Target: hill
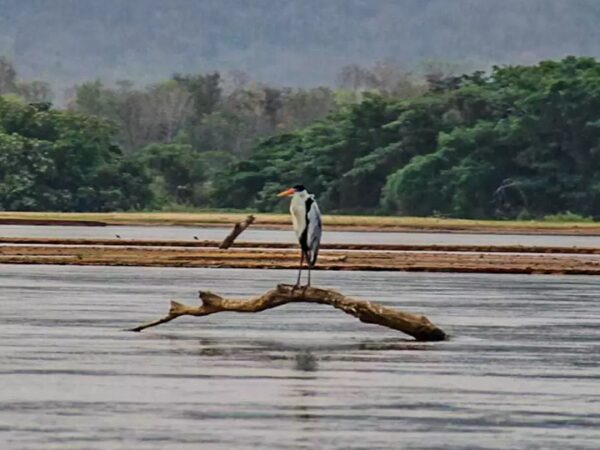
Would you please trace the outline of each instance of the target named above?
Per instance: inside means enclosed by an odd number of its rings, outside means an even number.
[[[342,66],[353,63],[370,65],[386,58],[408,66],[429,58],[467,62],[475,68],[487,67],[495,63],[527,63],[568,55],[600,56],[600,2],[593,0],[513,0],[491,1],[469,0],[302,0],[202,0],[102,0],[0,0],[0,53],[13,61],[20,76],[25,79],[39,79],[50,82],[60,100],[65,89],[77,83],[98,78],[110,83],[124,78],[143,84],[170,77],[173,73],[242,70],[262,82],[293,86],[332,85]]]

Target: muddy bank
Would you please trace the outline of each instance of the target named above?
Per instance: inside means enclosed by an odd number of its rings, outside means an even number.
[[[326,250],[384,251],[404,251],[463,252],[506,253],[535,253],[558,254],[600,254],[600,248],[596,247],[538,246],[514,245],[468,245],[412,244],[375,244],[323,243],[320,248]],[[51,245],[68,246],[72,245],[85,246],[149,247],[175,247],[198,248],[218,248],[221,241],[209,240],[178,240],[108,239],[86,238],[0,237],[0,244]],[[247,249],[296,249],[298,245],[291,242],[242,242],[233,243],[232,248]]]
[[[65,245],[13,245],[5,244],[0,247],[0,264],[44,264],[130,266],[197,267],[293,269],[298,265],[298,250],[283,248],[235,248],[227,250],[219,250],[213,247],[190,247],[186,248],[150,246],[96,245],[69,246]],[[331,249],[322,251],[317,270],[413,271],[554,274],[577,274],[600,275],[600,256],[572,254],[553,254],[535,253],[426,251],[402,251]]]
[[[56,219],[10,218],[6,218],[0,217],[0,225],[18,225],[41,226],[78,226],[103,227],[108,225],[106,222],[89,220],[79,220],[75,219],[71,220]]]

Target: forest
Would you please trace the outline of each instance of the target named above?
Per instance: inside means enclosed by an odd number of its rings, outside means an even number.
[[[182,74],[139,88],[125,81],[111,87],[95,80],[77,85],[66,107],[55,110],[48,100],[49,87],[42,81],[22,81],[7,58],[0,59],[0,210],[98,211],[187,208],[222,208],[279,211],[286,207],[274,194],[283,187],[301,182],[316,194],[325,211],[472,218],[533,218],[568,212],[587,217],[598,217],[600,197],[600,62],[588,57],[569,57],[530,65],[507,65],[461,75],[453,64],[431,64],[420,71],[406,71],[387,61],[370,66],[346,65],[336,76],[336,87],[282,88],[255,82],[242,72],[225,76],[217,72]]]

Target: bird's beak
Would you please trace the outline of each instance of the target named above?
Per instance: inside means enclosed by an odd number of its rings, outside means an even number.
[[[283,191],[276,195],[279,197],[290,196],[291,196],[295,193],[295,189],[294,188],[290,188],[288,189]]]

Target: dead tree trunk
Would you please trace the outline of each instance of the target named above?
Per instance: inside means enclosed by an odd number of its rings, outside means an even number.
[[[248,215],[246,219],[242,222],[236,223],[232,231],[224,240],[219,247],[221,249],[226,249],[230,247],[239,234],[240,234],[249,226],[254,222],[255,218],[253,215]]]
[[[357,318],[362,322],[376,324],[394,329],[405,333],[420,341],[439,341],[447,339],[446,333],[431,322],[425,316],[408,313],[385,307],[370,301],[353,299],[345,296],[337,291],[312,287],[300,288],[282,284],[260,296],[250,299],[226,299],[207,291],[200,291],[201,306],[187,306],[172,300],[169,313],[161,319],[138,326],[129,330],[138,332],[150,327],[162,324],[184,315],[203,316],[226,311],[252,313],[262,311],[289,303],[302,302],[324,304],[331,306]]]

